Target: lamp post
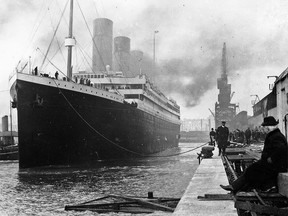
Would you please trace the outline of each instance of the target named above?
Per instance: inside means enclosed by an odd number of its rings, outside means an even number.
[[[156,50],[155,52],[156,48],[156,34],[160,32],[157,30],[154,31],[153,47],[153,58],[154,66],[155,68],[156,58]]]
[[[270,78],[275,78],[275,81],[279,78],[277,77],[279,76],[267,76],[268,80]],[[274,84],[269,84],[269,90],[273,90],[274,86],[275,82],[274,83]]]

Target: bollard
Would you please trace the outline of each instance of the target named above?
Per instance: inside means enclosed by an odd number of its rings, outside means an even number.
[[[113,210],[120,210],[120,205],[118,203],[114,203],[113,206]]]
[[[148,192],[148,199],[153,199],[154,197],[153,196],[153,192]]]

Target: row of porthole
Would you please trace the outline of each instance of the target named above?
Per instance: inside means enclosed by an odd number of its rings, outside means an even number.
[[[109,97],[113,99],[119,100],[119,99],[112,96]],[[110,96],[106,95],[107,98]],[[74,86],[71,87],[74,89]],[[82,91],[82,88],[79,89]],[[60,86],[59,82],[58,85],[59,86]],[[66,85],[63,86],[68,87]],[[48,83],[51,84],[51,82]],[[93,91],[90,92],[93,93]],[[96,92],[95,92],[96,94],[98,93]],[[87,93],[87,88],[86,91]],[[102,95],[103,97],[103,92]]]

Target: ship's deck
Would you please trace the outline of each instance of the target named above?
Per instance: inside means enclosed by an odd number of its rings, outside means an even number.
[[[222,160],[220,156],[216,156],[218,150],[214,150],[214,154],[213,158],[207,159],[203,159],[200,164],[189,184],[185,192],[177,206],[173,214],[173,215],[178,216],[188,215],[199,216],[219,215],[224,216],[237,216],[237,211],[234,207],[234,200],[217,200],[199,199],[198,196],[204,197],[205,194],[224,196],[228,193],[219,187],[220,184],[227,185],[228,181]]]

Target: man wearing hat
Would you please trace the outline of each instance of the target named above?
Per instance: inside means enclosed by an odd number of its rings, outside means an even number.
[[[223,120],[222,123],[222,125],[217,128],[216,133],[216,138],[218,146],[219,152],[219,157],[221,154],[222,152],[222,155],[225,154],[225,151],[228,145],[229,130],[228,127],[225,126],[226,122],[226,121]]]
[[[277,125],[278,123],[273,116],[269,116],[264,118],[262,125],[268,133],[266,136],[264,143],[264,147],[262,152],[261,159],[248,167],[243,174],[230,185],[225,186],[219,185],[225,190],[232,191],[235,193],[241,190],[245,190],[253,188],[258,189],[266,190],[266,189],[276,185],[278,173],[287,171],[287,141],[284,135],[279,130]]]

